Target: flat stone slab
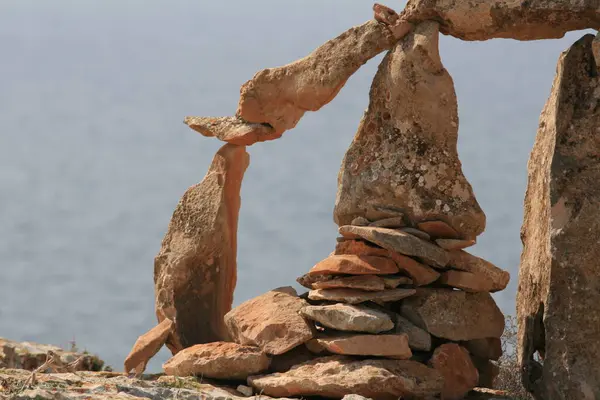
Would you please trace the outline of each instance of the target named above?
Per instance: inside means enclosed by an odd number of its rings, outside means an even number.
[[[378,292],[368,292],[350,289],[320,289],[316,290],[311,290],[308,295],[310,300],[333,301],[338,301],[350,304],[358,304],[371,301],[378,303],[395,302],[410,296],[411,296],[417,292],[413,289],[391,289]]]
[[[146,333],[138,338],[129,354],[126,358],[124,364],[124,370],[128,373],[135,369],[137,374],[141,374],[145,369],[148,362],[161,348],[166,342],[169,335],[173,332],[174,323],[170,319],[166,319]]]
[[[394,328],[394,323],[388,314],[368,307],[359,305],[335,304],[336,305],[316,306],[308,306],[301,309],[300,312],[304,317],[318,322],[325,327],[342,331],[348,331],[374,333],[378,333],[390,330]]]
[[[409,360],[396,360],[376,359],[356,360],[343,356],[330,356],[316,359],[297,366],[286,373],[280,373],[268,375],[250,377],[248,381],[256,390],[269,396],[318,396],[334,398],[341,398],[346,395],[355,394],[379,400],[396,400],[400,398],[423,398],[432,397],[440,393],[443,387],[443,378],[438,372],[420,363]]]
[[[473,239],[462,240],[460,239],[436,239],[436,244],[444,249],[449,250],[461,250],[475,245],[477,240]]]
[[[481,281],[485,278],[491,287],[489,291],[494,292],[505,289],[510,280],[510,274],[487,261],[462,250],[448,252],[449,258],[448,266],[454,269],[472,273],[479,277]]]
[[[273,128],[266,124],[254,123],[249,123],[238,117],[186,117],[184,123],[194,130],[207,137],[215,137],[222,141],[237,145],[247,146],[255,143],[279,138],[282,134],[277,134]]]
[[[496,287],[493,281],[488,276],[476,273],[462,271],[450,270],[442,273],[440,278],[437,283],[463,290],[469,292],[490,292],[495,291]]]
[[[460,346],[454,343],[448,343],[442,345],[435,350],[428,364],[440,373],[444,378],[444,386],[442,396],[443,400],[460,400],[464,399],[465,395],[477,386],[479,378],[478,372],[473,363],[467,350]]]
[[[386,287],[386,281],[381,277],[374,275],[359,275],[361,276],[340,277],[328,280],[311,284],[313,289],[326,289],[345,288],[368,291],[383,291]]]
[[[260,348],[252,346],[245,346],[234,343],[222,342],[216,342],[205,344],[199,344],[180,351],[162,366],[167,375],[178,376],[186,376],[199,375],[207,378],[237,380],[245,379],[250,375],[254,375],[266,371],[269,367],[270,359]]]
[[[419,288],[417,294],[404,300],[401,306],[401,314],[411,322],[435,336],[455,341],[464,341],[492,337],[501,337],[505,326],[504,316],[489,293],[470,293],[447,289],[425,289]]]
[[[394,261],[386,257],[347,255],[332,255],[317,263],[309,272],[308,275],[338,275],[342,274],[355,275],[394,274],[400,271]]]
[[[398,334],[406,334],[408,337],[408,344],[411,349],[421,351],[430,351],[432,346],[432,339],[430,333],[415,325],[407,319],[402,316],[397,314],[395,320],[395,325],[394,332]]]
[[[395,359],[409,359],[413,356],[408,343],[408,336],[405,334],[386,334],[382,335],[349,335],[325,337],[321,337],[313,339],[306,344],[309,349],[314,348],[317,353],[327,351],[334,354],[383,357]]]
[[[359,227],[347,225],[339,227],[339,233],[344,235],[358,236],[385,249],[403,254],[409,256],[418,257],[434,267],[444,267],[448,264],[449,258],[446,251],[435,245],[410,234],[392,229],[369,227]]]

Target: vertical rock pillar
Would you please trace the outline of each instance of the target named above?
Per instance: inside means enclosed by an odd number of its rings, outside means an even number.
[[[519,356],[525,385],[537,399],[553,400],[558,399],[594,400],[600,397],[600,241],[600,78],[593,51],[593,35],[586,35],[560,56],[551,94],[542,113],[535,144],[528,164],[529,174],[522,231],[523,250],[521,260],[517,306],[519,329]]]

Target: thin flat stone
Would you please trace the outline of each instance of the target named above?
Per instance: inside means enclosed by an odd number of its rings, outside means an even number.
[[[358,332],[377,333],[388,331],[394,328],[394,323],[388,314],[368,307],[359,305],[335,304],[336,305],[316,306],[309,306],[305,307],[300,310],[301,315],[308,319],[315,321],[328,328],[344,331]]]
[[[371,256],[343,255],[332,255],[316,264],[309,272],[309,275],[321,275],[325,274],[338,275],[343,274],[356,275],[393,274],[400,271],[394,261],[388,258]]]
[[[366,240],[386,249],[410,256],[418,257],[434,267],[443,267],[447,265],[449,258],[446,251],[433,244],[423,240],[415,236],[400,231],[384,228],[346,226],[339,227],[339,233],[345,236],[346,234],[357,235]]]
[[[254,123],[249,123],[238,117],[186,117],[184,121],[189,127],[207,137],[216,137],[220,140],[233,144],[240,145],[251,145],[255,143],[279,138],[282,134],[276,133],[273,128],[266,124]]]
[[[432,240],[429,234],[425,232],[415,228],[406,227],[401,229],[400,230],[427,241],[428,241]]]
[[[464,240],[458,239],[437,239],[435,242],[444,249],[449,250],[459,250],[470,247],[476,244],[476,239],[468,239]]]
[[[491,292],[494,288],[494,282],[490,280],[488,276],[469,272],[453,270],[450,270],[442,273],[438,283],[459,289],[469,292]]]
[[[477,275],[487,276],[493,284],[490,292],[495,292],[505,289],[509,282],[510,278],[510,274],[487,261],[462,250],[448,252],[449,258],[448,266],[454,269],[473,273]]]
[[[434,238],[440,238],[459,239],[460,237],[459,233],[456,230],[446,223],[442,221],[425,221],[417,224],[418,229],[427,233]]]
[[[301,285],[308,289],[312,289],[314,283],[327,281],[336,278],[336,276],[327,274],[317,274],[315,275],[305,274],[302,276],[297,278],[296,281]]]
[[[416,293],[415,289],[394,289],[377,292],[367,292],[350,289],[318,289],[309,292],[309,299],[313,300],[330,301],[339,301],[350,304],[358,304],[369,301],[380,303],[393,302],[406,298]]]
[[[392,229],[396,228],[400,228],[406,226],[406,224],[404,221],[404,217],[402,216],[399,216],[395,217],[387,218],[376,221],[370,223],[369,226],[373,227],[392,228]],[[356,224],[351,224],[354,225]]]
[[[405,334],[385,334],[383,335],[345,335],[312,339],[307,345],[308,349],[315,348],[320,349],[319,354],[323,350],[336,354],[345,355],[370,356],[383,357],[395,359],[409,359],[413,356],[408,343],[408,336]]]
[[[358,276],[345,277],[313,283],[312,285],[312,289],[324,289],[345,288],[369,291],[380,291],[386,288],[384,279],[375,275],[362,275]]]

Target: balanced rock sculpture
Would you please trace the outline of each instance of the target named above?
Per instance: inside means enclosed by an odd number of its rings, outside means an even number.
[[[517,305],[519,325],[519,358],[522,368],[524,385],[539,399],[572,399],[591,400],[600,398],[600,249],[598,242],[600,235],[600,73],[593,52],[594,35],[586,35],[560,56],[551,94],[542,113],[535,144],[528,164],[529,174],[522,237],[524,247],[521,259]]]

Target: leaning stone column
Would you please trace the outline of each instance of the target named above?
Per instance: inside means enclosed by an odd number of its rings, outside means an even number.
[[[173,353],[196,344],[226,340],[228,336],[223,317],[231,309],[236,281],[237,228],[242,178],[249,163],[249,156],[243,146],[226,144],[217,152],[209,169],[202,182],[188,189],[175,209],[160,251],[155,260],[154,276],[156,301],[156,312],[159,322],[167,318],[173,321],[175,326],[167,341],[167,345]]]
[[[402,41],[384,58],[374,79],[370,92],[370,103],[351,145],[344,158],[338,178],[338,190],[334,213],[335,222],[339,225],[348,225],[359,216],[372,221],[395,215],[402,215],[412,224],[433,220],[441,220],[447,223],[463,238],[473,239],[485,229],[485,216],[473,194],[471,186],[463,174],[457,151],[458,127],[457,101],[452,78],[443,66],[438,51],[438,24],[427,22],[416,27],[415,34]]]
[[[600,398],[600,114],[600,78],[592,49],[594,36],[586,35],[560,56],[551,94],[542,113],[536,140],[528,165],[529,175],[522,232],[523,250],[521,260],[517,306],[519,329],[519,356],[525,385],[537,399],[553,400],[560,399],[594,400]]]

